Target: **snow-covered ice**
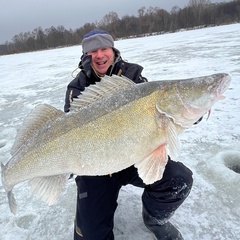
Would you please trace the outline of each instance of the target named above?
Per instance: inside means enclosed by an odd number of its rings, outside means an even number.
[[[140,38],[116,41],[115,45],[122,53],[123,59],[144,65],[143,75],[147,77],[149,81],[173,79],[182,79],[213,74],[223,72],[230,74],[232,82],[225,94],[226,98],[216,103],[213,108],[209,119],[204,118],[198,125],[194,125],[180,136],[182,151],[178,159],[190,168],[194,174],[194,186],[188,198],[172,217],[172,221],[180,230],[186,240],[228,240],[240,239],[240,150],[240,24],[228,25]],[[31,109],[39,103],[47,103],[63,110],[66,85],[72,80],[71,73],[77,67],[81,52],[81,46],[70,47],[51,50],[5,56],[0,56],[0,161],[6,163],[10,157],[10,151],[16,132]],[[73,239],[73,225],[75,210],[76,187],[74,181],[70,180],[60,197],[56,205],[49,207],[36,197],[31,195],[26,183],[19,184],[13,189],[19,206],[18,214],[14,216],[9,209],[6,195],[1,183],[0,185],[0,235],[2,240],[38,240],[47,239],[60,240]],[[141,218],[141,198],[142,190],[129,185],[122,188],[118,201],[119,205],[115,217],[115,231],[116,240],[150,240],[154,238],[144,225]]]

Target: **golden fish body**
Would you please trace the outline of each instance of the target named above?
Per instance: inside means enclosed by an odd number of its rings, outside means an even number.
[[[134,164],[138,169],[139,175],[147,185],[161,179],[167,160],[167,155],[178,156],[180,149],[179,142],[177,137],[180,133],[193,124],[210,109],[215,102],[222,97],[222,93],[226,90],[230,82],[230,77],[226,74],[216,74],[211,76],[182,80],[160,81],[137,84],[128,79],[116,76],[103,78],[100,83],[87,88],[80,97],[72,102],[70,113],[66,114],[51,106],[43,104],[36,107],[24,121],[22,130],[18,133],[12,149],[12,157],[6,165],[2,167],[2,182],[8,196],[11,211],[16,214],[16,202],[12,193],[12,189],[16,184],[28,180],[34,192],[41,196],[43,200],[50,204],[54,203],[71,173],[78,175],[103,175],[115,173]]]

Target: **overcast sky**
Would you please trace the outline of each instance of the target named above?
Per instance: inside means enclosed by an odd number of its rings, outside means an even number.
[[[100,20],[107,14],[112,11],[117,13],[120,18],[125,15],[133,15],[137,16],[137,10],[144,6],[147,8],[150,6],[157,7],[170,11],[175,6],[182,8],[188,5],[189,0],[113,0],[105,0],[101,1],[91,0],[67,0],[69,1],[61,0],[0,0],[0,44],[12,40],[13,36],[23,32],[31,31],[40,26],[44,29],[54,26],[56,27],[62,25],[67,29],[71,28],[74,30],[82,26],[86,23],[92,23]],[[218,0],[211,0],[212,3],[221,1]]]

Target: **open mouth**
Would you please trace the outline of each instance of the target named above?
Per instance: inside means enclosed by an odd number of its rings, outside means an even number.
[[[104,65],[108,62],[106,61],[103,61],[95,63],[100,66]]]

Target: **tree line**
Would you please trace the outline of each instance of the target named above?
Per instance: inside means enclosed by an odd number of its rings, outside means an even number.
[[[44,30],[40,27],[37,28],[30,32],[21,33],[13,37],[11,41],[0,45],[0,55],[4,55],[16,53],[35,51],[73,45],[80,44],[84,34],[95,28],[106,30],[116,39],[135,37],[154,34],[161,34],[167,32],[174,32],[183,29],[192,29],[196,27],[202,27],[228,24],[236,22],[240,22],[240,0],[235,0],[228,2],[224,2],[212,4],[210,0],[190,0],[188,6],[182,9],[175,5],[170,12],[157,7],[143,7],[138,10],[138,16],[133,16],[126,15],[119,19],[117,12],[110,12],[103,17],[99,22],[93,23],[87,23],[75,30],[70,29],[68,30],[61,26],[55,27],[53,26]]]

